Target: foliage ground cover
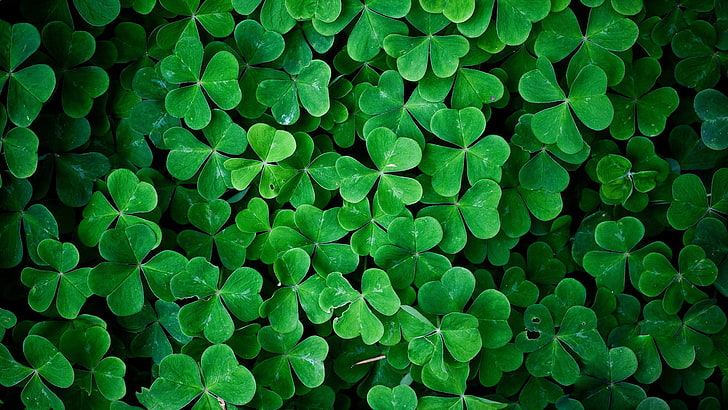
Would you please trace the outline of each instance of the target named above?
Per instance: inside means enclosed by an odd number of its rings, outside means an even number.
[[[10,408],[177,409],[289,408],[456,409],[718,409],[728,407],[728,331],[725,309],[728,282],[728,2],[716,0],[41,0],[0,2],[0,348],[0,403]]]

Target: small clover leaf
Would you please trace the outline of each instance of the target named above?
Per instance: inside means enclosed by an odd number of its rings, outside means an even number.
[[[130,344],[130,352],[139,357],[151,357],[155,364],[159,364],[164,358],[173,353],[172,344],[169,337],[171,336],[175,342],[184,343],[190,342],[193,338],[183,333],[180,328],[178,315],[180,308],[176,303],[157,300],[153,307],[146,302],[141,311],[136,314],[119,318],[120,325],[135,334]]]
[[[708,21],[697,20],[687,28],[674,35],[671,42],[672,49],[676,56],[682,59],[675,65],[674,72],[676,81],[683,86],[703,90],[714,86],[720,80],[721,61],[725,56],[725,52],[715,50],[716,36],[715,28]]]
[[[549,13],[551,9],[551,5],[549,1],[541,0],[532,1],[512,0],[497,0],[496,31],[498,38],[504,43],[508,45],[519,45],[524,43],[531,32],[532,24],[544,19]]]
[[[683,301],[692,304],[708,296],[696,287],[701,286],[709,286],[717,279],[718,270],[714,262],[706,257],[705,252],[702,248],[696,245],[688,245],[679,252],[679,273],[664,255],[657,253],[651,253],[645,256],[643,262],[645,271],[639,278],[639,290],[644,294],[652,297],[657,296],[665,292],[663,299],[663,307],[668,314],[673,314],[678,312],[682,306]]]
[[[345,202],[339,212],[338,217],[341,226],[349,231],[355,231],[352,235],[350,241],[352,249],[356,254],[361,256],[368,255],[373,255],[379,247],[389,242],[386,230],[386,227],[396,216],[389,215],[382,211],[380,206],[370,207],[370,202],[368,198],[363,198],[365,199],[357,203]]]
[[[212,264],[202,257],[198,257],[190,260],[184,270],[173,277],[170,283],[170,288],[174,297],[179,299],[195,297],[199,299],[180,308],[179,317],[181,330],[186,334],[192,336],[202,334],[210,341],[214,343],[221,343],[227,341],[234,334],[234,324],[230,312],[241,321],[251,321],[258,318],[258,309],[262,302],[260,292],[262,285],[262,276],[255,270],[248,267],[241,267],[232,272],[221,287],[219,283],[219,268]]]
[[[39,141],[37,135],[30,128],[16,127],[9,130],[0,140],[0,144],[10,173],[16,178],[27,178],[33,175],[37,169],[38,161],[38,149]],[[0,116],[5,116],[4,109]],[[2,135],[2,130],[0,127],[0,135]]]
[[[711,89],[706,89],[699,92],[696,96],[694,102],[694,107],[696,112],[702,121],[701,128],[701,139],[708,148],[715,150],[723,150],[728,148],[728,139],[725,138],[728,128],[728,111],[724,108],[728,106],[728,97],[719,91]]]
[[[466,312],[476,317],[479,321],[479,329],[484,349],[484,351],[503,348],[512,338],[513,334],[508,322],[511,312],[510,302],[504,294],[494,289],[487,289],[477,296]]]
[[[105,231],[116,221],[116,226],[120,228],[140,223],[148,225],[155,233],[158,245],[161,241],[161,230],[155,223],[134,215],[152,211],[157,206],[158,198],[155,188],[150,183],[141,181],[133,172],[127,169],[117,169],[109,174],[106,181],[109,193],[113,201],[114,206],[101,191],[94,192],[90,202],[83,210],[83,219],[80,223],[78,229],[81,242],[88,246],[96,245]]]
[[[53,268],[56,272],[26,267],[22,270],[21,281],[31,289],[28,296],[28,302],[31,308],[39,312],[45,312],[56,299],[56,308],[61,316],[68,319],[75,318],[88,297],[92,294],[87,284],[90,268],[83,268],[75,269],[79,261],[79,252],[73,243],[62,243],[52,239],[43,239],[38,246],[38,254],[42,260]]]
[[[160,0],[161,6],[173,13],[186,17],[162,26],[157,35],[157,41],[161,47],[168,49],[174,46],[178,40],[186,37],[199,38],[198,23],[202,25],[208,33],[215,37],[226,37],[233,32],[235,22],[230,12],[233,8],[231,1],[205,0],[201,5],[199,0],[186,1],[172,0]]]
[[[642,387],[625,381],[629,377],[638,369],[638,359],[634,352],[627,347],[617,347],[609,350],[608,359],[605,363],[594,364],[592,369],[587,370],[591,376],[585,384],[590,395],[583,403],[588,406],[598,406],[606,401],[615,406],[624,407],[634,407],[647,397]],[[604,386],[609,386],[608,390]]]
[[[466,303],[470,299],[475,287],[475,278],[469,270],[461,267],[453,267],[445,272],[438,281],[431,281],[424,284],[420,289],[417,296],[420,308],[426,313],[433,314],[446,314],[452,312],[462,312]]]
[[[244,366],[239,364],[232,349],[228,345],[218,344],[209,347],[203,352],[199,366],[192,357],[182,354],[173,354],[164,358],[160,365],[159,376],[152,384],[147,394],[159,404],[161,408],[180,409],[200,397],[196,404],[202,407],[205,401],[214,403],[219,406],[218,399],[236,405],[244,405],[252,399],[255,392],[256,380],[248,369]],[[140,400],[144,404],[141,396]]]
[[[234,36],[237,46],[242,56],[248,65],[257,65],[275,60],[283,53],[285,46],[284,40],[280,33],[264,29],[257,21],[251,19],[240,22],[235,28]]]
[[[73,0],[73,3],[79,13],[84,20],[91,25],[100,27],[108,25],[117,18],[120,13],[121,7],[120,0],[102,0],[98,1],[94,0]]]

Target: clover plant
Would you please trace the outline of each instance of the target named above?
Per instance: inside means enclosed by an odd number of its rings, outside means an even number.
[[[721,0],[0,0],[0,270],[0,406],[36,409],[349,409],[728,409],[728,35],[728,2]]]

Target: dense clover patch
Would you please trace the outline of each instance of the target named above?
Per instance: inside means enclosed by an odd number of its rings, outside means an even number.
[[[728,2],[721,0],[40,0],[0,3],[0,267],[4,276],[0,304],[0,406],[36,409],[277,409],[281,408],[464,409],[716,409],[728,407],[728,190]]]

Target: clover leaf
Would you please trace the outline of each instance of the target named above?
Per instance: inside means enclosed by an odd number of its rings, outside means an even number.
[[[367,140],[367,150],[378,171],[368,168],[352,157],[345,156],[340,158],[336,161],[336,168],[340,178],[340,191],[342,198],[350,202],[360,202],[365,198],[374,185],[378,182],[376,196],[379,204],[386,213],[394,215],[402,211],[406,205],[410,205],[418,201],[422,195],[422,189],[419,182],[411,178],[396,175],[392,173],[409,170],[418,165],[421,159],[421,151],[417,143],[411,139],[397,136],[391,130],[384,128],[379,128],[371,132]]]
[[[609,85],[618,85],[625,75],[625,63],[612,51],[623,51],[629,49],[636,42],[639,32],[637,24],[612,9],[608,3],[590,10],[586,31],[583,35],[574,11],[568,8],[560,12],[549,15],[542,23],[543,30],[536,39],[535,52],[538,57],[546,57],[554,63],[560,61],[578,47],[580,48],[571,59],[567,71],[567,78],[572,81],[584,67],[590,64],[596,64],[606,73]]]
[[[206,0],[200,4],[201,0],[159,0],[160,5],[170,12],[186,17],[162,26],[157,35],[157,42],[164,48],[172,48],[181,38],[199,38],[199,32],[197,27],[198,23],[210,34],[215,37],[225,37],[233,33],[234,20],[230,12],[233,8],[230,1]]]
[[[27,23],[19,23],[12,25],[4,21],[0,21],[0,38],[5,39],[6,45],[0,49],[0,92],[7,81],[8,85],[7,100],[7,115],[11,122],[20,127],[27,127],[35,120],[44,104],[49,100],[56,86],[56,79],[53,69],[45,64],[38,64],[18,69],[26,60],[37,51],[41,43],[40,35],[35,26]]]
[[[248,369],[244,366],[239,364],[232,349],[226,344],[217,344],[209,347],[203,352],[199,364],[190,356],[183,354],[173,354],[164,358],[160,364],[159,375],[146,393],[149,397],[144,394],[137,394],[141,402],[149,401],[156,402],[160,408],[171,409],[180,409],[199,397],[195,407],[213,404],[219,406],[218,400],[235,405],[244,405],[252,399],[255,392],[256,380]]]
[[[728,104],[728,97],[719,91],[712,89],[706,89],[699,92],[696,96],[694,102],[694,107],[696,112],[702,121],[701,128],[701,139],[708,148],[715,150],[722,150],[728,148],[728,141],[724,138],[728,124],[728,112],[724,109]]]
[[[289,125],[298,121],[300,116],[299,100],[309,114],[315,117],[320,117],[329,111],[330,105],[328,88],[331,76],[331,69],[326,63],[320,60],[313,60],[295,76],[291,78],[284,74],[278,78],[265,80],[260,82],[256,91],[256,97],[260,103],[271,108],[272,115],[280,125]]]
[[[645,271],[639,278],[639,290],[644,294],[652,297],[657,296],[665,292],[663,299],[663,307],[668,314],[673,314],[679,311],[684,301],[692,304],[708,296],[696,287],[701,286],[707,286],[712,284],[717,277],[718,271],[714,262],[706,257],[705,252],[702,248],[696,245],[687,245],[679,253],[679,273],[664,255],[657,253],[651,253],[645,256],[643,262]]]
[[[20,127],[16,127],[9,130],[0,140],[0,146],[3,150],[3,154],[9,170],[11,174],[16,178],[27,178],[34,174],[37,168],[38,162],[38,149],[39,141],[37,136],[31,129]],[[5,117],[4,109],[0,108],[0,117]],[[2,131],[0,127],[0,136]]]
[[[239,66],[237,58],[231,53],[227,51],[219,51],[212,56],[201,75],[203,55],[203,44],[195,37],[183,37],[175,44],[174,53],[161,61],[161,73],[168,82],[174,84],[187,84],[168,92],[165,98],[165,107],[169,114],[177,118],[184,118],[186,124],[193,129],[202,129],[211,122],[211,113],[210,106],[203,92],[203,89],[211,100],[221,109],[228,110],[236,107],[243,98],[238,83],[238,72]]]
[[[6,387],[13,386],[26,380],[21,395],[23,403],[29,408],[63,408],[63,402],[44,382],[44,380],[54,386],[64,388],[70,387],[74,381],[74,371],[69,362],[59,350],[47,339],[38,335],[28,335],[23,342],[23,353],[30,367],[16,361],[4,345],[0,345],[0,384]]]
[[[317,324],[323,323],[330,319],[331,312],[321,307],[319,301],[320,296],[326,288],[326,279],[316,273],[306,277],[311,265],[311,259],[308,253],[300,248],[292,248],[281,253],[275,261],[273,266],[275,274],[279,281],[278,286],[285,286],[276,290],[271,297],[262,303],[259,310],[261,317],[267,317],[273,330],[283,333],[293,332],[299,324],[299,313],[298,306],[300,305],[311,322]]]
[[[180,308],[176,303],[160,300],[155,301],[153,308],[150,303],[145,303],[140,312],[129,316],[120,317],[119,321],[123,328],[135,334],[130,344],[130,354],[139,357],[151,357],[155,364],[159,364],[164,358],[173,353],[172,342],[186,343],[192,341],[192,337],[185,334],[181,331],[178,316]]]
[[[663,242],[654,242],[640,249],[635,249],[637,245],[643,238],[645,234],[645,227],[639,220],[633,217],[624,217],[617,221],[605,221],[598,224],[594,232],[596,243],[605,250],[593,250],[586,253],[583,260],[584,269],[596,278],[597,284],[617,292],[624,292],[624,279],[625,271],[628,267],[630,278],[633,284],[637,284],[643,271],[643,258],[650,253],[671,256],[670,249]]]
[[[106,298],[109,308],[120,317],[140,312],[144,302],[144,289],[141,279],[142,271],[150,288],[157,297],[167,301],[174,300],[169,286],[171,278],[183,269],[186,260],[182,255],[170,250],[163,251],[146,260],[149,253],[158,246],[157,234],[146,224],[137,224],[122,228],[115,228],[104,232],[99,242],[99,252],[106,261],[101,263],[92,269],[88,276],[89,289],[96,294]]]
[[[378,54],[382,47],[383,40],[390,34],[407,34],[407,27],[405,23],[397,20],[407,15],[411,7],[411,0],[394,3],[384,3],[373,0],[367,0],[362,3],[356,0],[343,0],[342,5],[342,10],[338,17],[332,22],[325,22],[321,20],[314,20],[313,25],[316,30],[323,35],[330,36],[340,32],[359,16],[348,37],[346,51],[353,60],[361,62],[369,61]]]
[[[175,298],[180,299],[196,297],[197,300],[183,306],[179,313],[180,329],[186,334],[192,336],[203,334],[211,343],[221,343],[227,341],[232,335],[235,329],[233,320],[230,313],[240,320],[248,322],[258,318],[258,308],[262,302],[260,292],[262,285],[262,277],[254,268],[244,267],[238,268],[229,275],[223,284],[219,285],[219,268],[212,264],[202,257],[197,257],[190,260],[182,271],[171,278],[170,289]]]
[[[434,314],[446,314],[452,312],[459,312],[463,311],[465,305],[470,298],[475,287],[475,278],[469,270],[459,267],[453,267],[445,272],[439,280],[425,283],[420,289],[418,293],[418,302],[420,307],[425,313]]]
[[[79,262],[79,252],[73,243],[62,243],[52,239],[44,239],[38,245],[38,255],[44,262],[52,267],[55,271],[40,270],[28,267],[23,269],[21,276],[22,283],[31,288],[28,297],[28,303],[35,311],[44,312],[49,308],[55,299],[56,303],[56,308],[61,316],[68,319],[72,319],[76,317],[86,300],[92,293],[87,285],[87,281],[91,268],[83,268],[75,269]]]
[[[457,70],[460,58],[464,57],[469,52],[469,44],[464,37],[457,35],[438,36],[434,35],[445,28],[449,22],[444,16],[432,15],[430,11],[422,10],[417,2],[408,15],[408,20],[426,35],[419,37],[410,37],[399,34],[390,34],[383,41],[384,50],[391,56],[397,59],[397,68],[402,77],[409,81],[420,81],[424,76],[428,67],[428,62],[435,76],[441,78],[451,77]]]
[[[116,19],[120,12],[121,7],[120,0],[103,0],[99,1],[83,0],[73,0],[74,5],[81,16],[86,22],[93,26],[105,26],[107,25]]]
[[[450,261],[442,255],[427,251],[438,245],[442,239],[442,229],[440,224],[435,218],[427,216],[416,218],[401,216],[391,222],[388,228],[388,236],[391,244],[381,245],[374,254],[374,260],[377,265],[388,272],[392,284],[395,289],[401,289],[405,288],[414,282],[418,286],[435,279],[451,267]]]
[[[244,190],[249,186],[256,176],[260,175],[259,191],[264,198],[272,198],[276,196],[286,181],[296,173],[292,170],[275,164],[291,156],[296,151],[296,141],[292,134],[283,130],[278,130],[268,124],[258,123],[250,127],[248,131],[248,141],[250,146],[260,159],[234,158],[229,159],[224,162],[224,167],[230,171],[232,185],[235,189]]]
[[[715,50],[716,34],[714,26],[706,21],[698,20],[685,29],[672,36],[671,46],[675,55],[682,59],[674,66],[675,78],[678,83],[684,86],[701,90],[712,87],[716,84],[720,77],[721,58],[725,58],[725,52]]]
[[[352,250],[358,255],[362,256],[367,255],[371,255],[383,244],[389,243],[386,228],[397,216],[389,215],[383,211],[376,203],[371,208],[369,199],[367,198],[357,203],[345,202],[344,203],[338,215],[339,222],[343,228],[349,231],[354,231],[351,237],[350,242]]]
[[[618,347],[608,350],[608,361],[594,366],[590,371],[590,377],[581,387],[592,394],[583,403],[587,405],[599,405],[608,401],[611,405],[623,407],[634,407],[647,397],[643,387],[624,381],[637,371],[638,359],[634,352],[627,347]]]
[[[383,385],[374,385],[367,393],[367,402],[372,409],[377,410],[383,410],[395,408],[405,410],[414,410],[417,406],[418,399],[414,390],[409,385],[398,385],[392,388],[387,387]]]
[[[496,15],[496,32],[499,39],[504,43],[508,45],[519,45],[524,43],[531,32],[532,24],[544,19],[549,13],[551,6],[548,1],[540,0],[524,2],[520,0],[497,0]]]
[[[568,98],[558,84],[552,64],[545,57],[537,60],[537,69],[525,73],[521,78],[518,86],[519,92],[526,101],[537,103],[562,102],[557,105],[538,112],[532,117],[532,128],[536,137],[545,144],[551,144],[556,143],[559,148],[568,154],[576,153],[582,149],[584,142],[571,113],[571,109],[587,127],[597,131],[607,128],[612,120],[614,111],[611,103],[606,95],[607,78],[603,70],[597,66],[591,65],[585,66],[573,80]]]
[[[608,352],[604,341],[596,329],[597,319],[595,313],[591,309],[581,306],[573,306],[567,310],[557,334],[555,330],[553,319],[547,307],[540,304],[533,304],[526,309],[523,320],[526,330],[518,334],[516,338],[516,346],[528,355],[525,364],[530,374],[537,377],[552,376],[555,381],[562,385],[570,385],[575,383],[580,373],[578,364],[574,358],[564,347],[567,346],[586,362],[603,357]]]
[[[705,187],[699,177],[693,174],[682,174],[674,180],[672,186],[672,201],[667,211],[668,221],[673,228],[683,230],[688,228],[704,217],[714,214],[720,215],[728,213],[728,192],[725,188],[728,175],[728,169],[718,169],[713,175],[712,182],[712,190],[709,201]]]
[[[83,219],[80,223],[78,229],[80,239],[86,246],[93,246],[98,244],[104,232],[116,221],[116,227],[122,228],[136,224],[147,224],[155,233],[157,246],[161,241],[161,230],[155,223],[134,215],[151,211],[157,206],[158,198],[155,188],[150,183],[141,181],[133,172],[127,169],[117,169],[110,173],[106,180],[107,187],[114,204],[114,206],[101,191],[94,192],[88,205],[84,208]]]
[[[217,253],[223,265],[229,269],[235,269],[243,265],[246,255],[246,248],[252,241],[255,235],[241,231],[234,225],[221,229],[231,215],[231,208],[228,202],[221,199],[193,204],[188,211],[188,220],[201,231],[185,230],[179,233],[177,240],[181,247],[186,251],[188,258],[200,256],[211,261],[213,247],[217,248]]]
[[[422,95],[418,87],[410,96],[405,104],[404,83],[401,75],[396,70],[388,70],[380,75],[377,87],[367,87],[361,93],[357,102],[362,112],[373,117],[366,120],[363,130],[366,137],[377,128],[383,127],[388,128],[401,137],[405,136],[413,139],[419,143],[420,147],[424,147],[424,138],[420,126],[427,130],[432,117],[436,111],[445,107],[444,103],[427,101]]]
[[[200,142],[190,131],[180,127],[174,127],[167,130],[164,134],[164,143],[166,148],[170,150],[167,160],[167,168],[172,176],[182,181],[191,180],[199,170],[197,182],[198,192],[205,198],[209,200],[219,198],[232,184],[229,171],[223,164],[231,157],[227,155],[241,155],[247,147],[247,137],[244,129],[232,121],[228,114],[223,111],[215,109],[212,114],[210,123],[202,130],[208,144]]]
[[[255,366],[253,371],[259,384],[268,387],[285,399],[292,397],[294,392],[294,382],[291,370],[295,373],[297,377],[304,386],[314,388],[322,384],[325,377],[325,370],[323,362],[329,352],[329,347],[326,341],[319,336],[310,336],[301,341],[303,327],[299,324],[293,331],[286,333],[275,332],[271,327],[264,327],[258,333],[258,339],[263,349],[277,355],[262,361]]]
[[[482,179],[490,179],[498,182],[501,177],[501,168],[505,163],[510,153],[510,149],[502,137],[495,135],[489,135],[480,139],[486,125],[485,118],[481,111],[473,107],[469,107],[460,110],[444,109],[437,111],[432,118],[431,126],[433,133],[441,139],[459,148],[454,148],[427,143],[420,166],[425,173],[432,176],[431,185],[438,194],[447,197],[459,194],[464,168],[467,169],[467,180],[472,185]]]
[[[333,320],[333,328],[337,335],[345,339],[350,339],[360,336],[365,344],[370,345],[380,341],[384,333],[384,327],[379,317],[372,312],[371,308],[385,316],[392,316],[398,312],[400,305],[400,300],[394,290],[386,273],[379,269],[371,268],[362,273],[361,293],[352,288],[350,284],[340,273],[336,272],[328,275],[326,279],[326,288],[320,293],[319,304],[323,309],[329,311],[333,308],[337,308],[348,305],[347,309]]]
[[[480,293],[468,308],[467,313],[476,317],[479,321],[479,329],[483,345],[485,351],[503,348],[512,338],[512,331],[507,321],[511,314],[511,307],[506,295],[494,289],[487,289]]]
[[[0,241],[3,245],[0,249],[0,267],[7,268],[16,266],[22,261],[24,252],[24,242],[27,253],[35,264],[44,264],[37,251],[38,245],[43,239],[58,239],[59,231],[58,224],[53,214],[45,205],[37,203],[28,206],[33,193],[31,183],[24,179],[18,179],[11,177],[6,182],[0,191],[0,215]]]

